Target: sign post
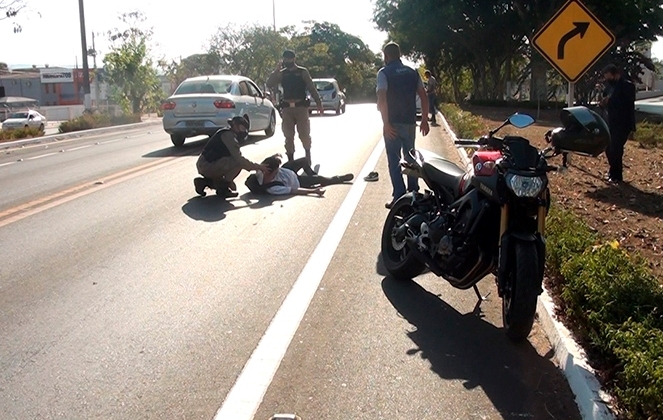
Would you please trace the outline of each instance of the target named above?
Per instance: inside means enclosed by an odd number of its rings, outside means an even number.
[[[575,82],[579,80],[612,46],[615,42],[615,37],[579,0],[568,0],[559,10],[539,31],[532,39],[533,45],[560,74],[568,80],[569,88],[567,99],[568,106],[573,106]]]

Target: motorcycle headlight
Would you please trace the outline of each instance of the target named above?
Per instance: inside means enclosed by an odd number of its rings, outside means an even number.
[[[506,177],[506,182],[510,190],[518,197],[535,197],[540,194],[544,186],[544,182],[543,178],[535,176],[525,176],[514,174],[508,174]]]

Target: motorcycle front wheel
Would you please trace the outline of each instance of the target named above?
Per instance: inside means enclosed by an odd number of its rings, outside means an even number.
[[[518,241],[515,245],[513,262],[510,277],[502,301],[502,311],[503,325],[509,338],[514,341],[522,341],[526,339],[531,331],[535,315],[541,279],[538,251],[535,243]]]
[[[415,213],[415,209],[411,205],[412,196],[410,192],[394,203],[385,221],[382,234],[381,243],[381,249],[382,259],[385,267],[392,277],[398,280],[410,280],[423,272],[425,268],[425,264],[414,256],[405,240],[405,235],[397,230]]]

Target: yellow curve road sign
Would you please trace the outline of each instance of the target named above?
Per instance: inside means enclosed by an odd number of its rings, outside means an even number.
[[[533,46],[570,82],[575,82],[615,43],[615,37],[579,0],[569,0],[546,24],[533,38]]]

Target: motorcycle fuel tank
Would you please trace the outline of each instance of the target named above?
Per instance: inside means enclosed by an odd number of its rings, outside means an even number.
[[[502,153],[499,151],[483,151],[479,150],[474,153],[472,159],[474,175],[477,176],[492,176],[495,172],[495,167],[496,161],[502,157]]]

